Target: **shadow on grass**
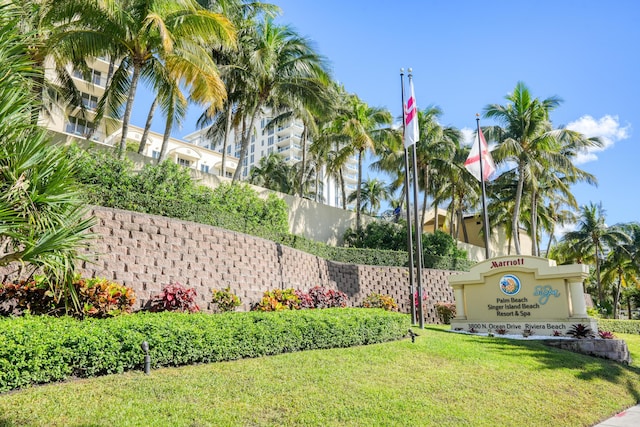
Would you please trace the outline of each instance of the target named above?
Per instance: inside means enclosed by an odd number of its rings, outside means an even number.
[[[462,336],[477,343],[487,349],[515,357],[526,355],[540,360],[544,365],[544,369],[567,369],[578,371],[576,377],[583,380],[589,380],[595,378],[603,379],[612,383],[618,383],[624,372],[630,372],[640,376],[640,368],[630,366],[611,360],[582,354],[547,346],[538,340],[513,339],[469,334],[459,334],[437,327],[424,327],[432,333],[438,333]],[[626,386],[637,402],[640,402],[640,385],[627,380]]]
[[[25,425],[21,423],[20,424],[16,423],[16,421],[6,418],[0,418],[0,427],[15,427]],[[87,423],[82,423],[84,424],[79,424],[68,426],[71,427],[98,427],[101,425],[97,424]]]

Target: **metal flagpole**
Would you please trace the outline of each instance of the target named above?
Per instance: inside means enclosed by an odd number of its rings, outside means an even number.
[[[405,190],[406,210],[407,232],[407,247],[409,259],[409,273],[410,291],[411,313],[412,325],[416,324],[415,284],[414,273],[414,264],[413,247],[412,230],[410,214],[410,194],[409,189],[410,187],[409,172],[408,151],[405,145],[404,136],[405,138],[405,130],[406,116],[405,105],[404,82],[404,70],[402,67],[400,71],[401,80],[403,131],[403,138],[402,142],[404,149],[405,173]]]
[[[414,206],[415,237],[416,243],[416,264],[417,270],[416,274],[417,278],[417,291],[419,326],[422,330],[424,327],[424,313],[422,301],[423,301],[422,276],[422,244],[421,240],[422,236],[423,228],[420,222],[420,218],[418,214],[418,192],[417,169],[417,160],[416,147],[418,140],[412,146],[412,166],[413,184]],[[412,84],[412,71],[409,67],[409,72],[408,76],[410,87]],[[414,120],[418,120],[418,114],[416,114]],[[416,113],[417,111],[417,103],[416,105]]]
[[[487,209],[486,204],[486,198],[485,181],[483,171],[483,166],[482,153],[483,149],[481,137],[481,133],[479,123],[479,114],[476,114],[477,128],[477,136],[479,147],[479,166],[481,181],[482,206],[483,212],[483,225],[484,229],[485,251],[485,259],[490,259],[489,241],[489,237],[490,229],[489,225]]]

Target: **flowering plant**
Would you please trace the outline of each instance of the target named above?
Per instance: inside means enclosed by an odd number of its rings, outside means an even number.
[[[437,302],[435,305],[436,310],[441,320],[444,324],[450,324],[451,317],[455,317],[456,313],[456,307],[454,303],[444,302]]]
[[[414,294],[414,303],[417,310],[419,307],[419,297],[418,292],[417,290]],[[423,292],[422,295],[422,302],[424,303],[428,298],[426,294],[426,293]]]
[[[391,296],[379,294],[380,293],[372,293],[366,297],[362,304],[363,308],[382,308],[388,311],[392,311],[397,310],[398,306],[397,304]]]

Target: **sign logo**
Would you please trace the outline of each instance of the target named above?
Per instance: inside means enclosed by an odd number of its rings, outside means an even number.
[[[517,276],[511,274],[507,274],[501,277],[499,284],[501,291],[505,294],[510,296],[515,295],[520,291],[521,285],[520,281]]]

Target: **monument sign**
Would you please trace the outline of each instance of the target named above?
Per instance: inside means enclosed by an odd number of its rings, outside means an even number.
[[[588,267],[582,264],[565,265],[557,266],[555,261],[543,258],[519,255],[494,258],[479,263],[472,267],[470,271],[462,274],[449,276],[449,283],[453,287],[456,303],[456,317],[451,320],[451,327],[455,330],[471,330],[479,332],[499,332],[509,334],[564,335],[573,325],[580,324],[590,327],[593,332],[597,331],[597,322],[587,315],[582,281],[588,276]]]

